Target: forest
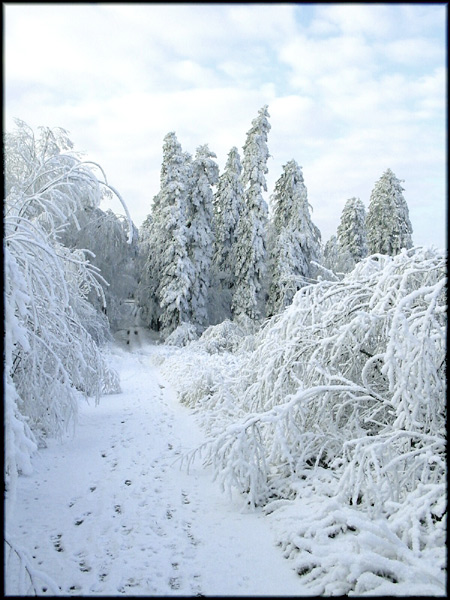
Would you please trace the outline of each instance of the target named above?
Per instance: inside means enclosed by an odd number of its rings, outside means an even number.
[[[200,416],[208,441],[182,458],[186,467],[197,457],[212,467],[223,492],[244,498],[249,507],[285,516],[286,529],[280,533],[279,546],[313,594],[395,594],[396,584],[407,581],[412,570],[428,595],[445,594],[446,561],[446,251],[416,245],[401,182],[389,168],[375,181],[367,210],[359,197],[346,200],[335,235],[324,243],[314,220],[301,167],[294,158],[285,164],[267,204],[265,199],[270,116],[265,105],[252,122],[240,157],[237,146],[231,148],[222,174],[207,144],[198,147],[194,156],[183,150],[173,131],[163,139],[160,187],[144,223],[137,229],[119,192],[110,184],[100,165],[82,160],[64,129],[39,128],[36,132],[19,120],[15,131],[4,134],[4,342],[5,520],[14,502],[17,479],[33,471],[33,456],[47,441],[76,426],[78,400],[120,393],[120,380],[104,351],[116,332],[136,323],[157,334],[161,348],[156,362],[177,391],[179,401]],[[100,208],[103,199],[113,195],[122,203],[124,216]],[[348,557],[355,552],[365,553],[368,565],[358,571]]]

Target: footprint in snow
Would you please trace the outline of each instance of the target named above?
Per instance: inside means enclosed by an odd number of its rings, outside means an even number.
[[[173,590],[177,590],[179,589],[181,585],[179,577],[171,577],[169,580],[169,584],[171,589]]]
[[[86,562],[84,558],[79,562],[79,567],[81,572],[90,572],[92,569]]]
[[[50,538],[56,551],[59,552],[63,552],[64,550],[61,540],[62,536],[62,534],[55,534],[57,535],[52,535],[51,538]]]
[[[74,523],[75,526],[80,526],[89,515],[91,515],[91,513],[92,512],[88,511],[81,516],[76,519]]]

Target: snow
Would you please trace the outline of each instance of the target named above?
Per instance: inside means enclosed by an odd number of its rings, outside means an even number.
[[[249,213],[240,217],[232,264],[239,276],[233,287],[210,298],[223,309],[231,299],[236,321],[219,321],[201,334],[195,314],[201,303],[193,303],[194,249],[190,246],[187,177],[193,164],[171,133],[165,139],[162,183],[141,249],[151,256],[139,262],[143,277],[138,295],[143,313],[130,311],[135,323],[164,326],[165,346],[137,326],[121,331],[104,356],[99,347],[108,339],[107,317],[88,301],[89,292],[98,292],[106,308],[101,268],[89,262],[96,250],[62,245],[59,235],[67,217],[99,205],[101,183],[78,158],[57,152],[67,146],[67,139],[44,128],[37,139],[24,124],[20,135],[6,139],[9,150],[5,230],[5,432],[5,565],[7,595],[250,595],[444,595],[446,571],[446,254],[431,248],[394,249],[395,256],[375,254],[360,261],[352,271],[303,286],[286,309],[262,324],[251,319],[264,307],[255,300],[263,284],[265,237],[260,235],[267,208],[260,198],[267,161],[265,107],[251,129],[244,151],[243,177]],[[136,246],[123,253],[111,248],[115,269],[131,283]],[[127,284],[111,296],[115,303],[132,293]],[[79,412],[80,424],[74,435],[67,434]],[[408,230],[407,210],[396,234]],[[278,270],[285,271],[290,253],[285,251]],[[338,251],[333,241],[328,260]],[[80,399],[84,395],[92,396],[92,405]]]
[[[276,544],[274,531],[263,512],[248,509],[238,498],[232,501],[222,493],[210,470],[194,462],[188,471],[179,459],[205,440],[192,412],[178,402],[173,390],[154,365],[151,358],[159,349],[143,328],[130,329],[130,340],[126,333],[110,348],[110,361],[120,374],[122,393],[104,396],[98,405],[80,399],[78,424],[75,432],[60,440],[48,439],[46,448],[40,449],[33,462],[34,472],[18,479],[14,510],[6,522],[7,539],[20,551],[22,564],[28,565],[39,595],[106,596],[130,595],[163,596],[307,596],[308,592]],[[21,571],[18,554],[5,552],[5,591],[8,596],[18,594]]]

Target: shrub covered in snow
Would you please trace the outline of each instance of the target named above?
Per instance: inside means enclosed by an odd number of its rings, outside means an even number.
[[[312,554],[303,538],[322,535],[323,519],[313,510],[301,525],[289,524],[299,532],[295,543],[280,535],[287,552],[300,554],[298,568],[315,585],[320,577],[343,578],[341,593],[367,592],[380,587],[380,579],[393,583],[407,580],[408,569],[398,566],[406,561],[411,568],[423,554],[433,559],[438,575],[445,566],[446,486],[445,440],[446,436],[446,255],[438,250],[419,247],[403,251],[396,256],[373,255],[364,259],[340,281],[324,281],[302,288],[285,311],[268,321],[254,336],[254,348],[212,355],[193,348],[191,368],[196,370],[188,385],[172,363],[170,376],[176,387],[184,380],[184,396],[191,406],[201,407],[210,438],[197,452],[212,466],[224,489],[244,496],[252,506],[301,501],[306,486],[327,474],[321,490],[325,504],[332,497],[343,510],[333,516],[328,544],[338,535],[360,535],[349,544],[364,545],[368,566],[349,567],[342,557],[333,567],[322,551]],[[432,576],[423,586],[441,585],[442,578]],[[372,522],[383,523],[375,540]],[[328,587],[322,582],[319,593],[327,593]],[[377,563],[370,559],[371,551],[377,554]],[[348,520],[341,533],[339,523]],[[346,517],[351,513],[354,525]]]
[[[226,320],[219,324],[211,326],[206,329],[198,340],[198,346],[204,348],[207,352],[212,353],[227,351],[232,351],[236,350],[245,334],[243,329],[238,323],[228,320]]]
[[[251,457],[257,466],[259,489],[254,488],[245,476],[240,486],[242,491],[248,490],[257,505],[277,491],[279,482],[319,464],[332,465],[337,461],[348,466],[351,474],[359,473],[356,480],[343,471],[347,494],[354,499],[362,494],[367,504],[376,510],[388,500],[396,501],[420,482],[427,483],[442,477],[442,456],[445,431],[445,383],[446,325],[445,258],[433,250],[413,249],[394,257],[375,255],[361,262],[354,271],[341,282],[324,282],[304,288],[298,292],[292,304],[284,313],[269,322],[256,337],[256,350],[244,359],[236,402],[247,411],[248,417],[239,426],[235,424],[213,443],[212,456],[227,463],[231,447],[246,444],[246,452],[253,447],[259,458]],[[407,468],[411,459],[415,469]]]
[[[335,496],[330,495],[330,487],[334,482],[328,471],[316,472],[315,477],[298,484],[296,499],[290,502],[274,501],[273,506],[269,503],[265,508],[284,555],[309,589],[311,594],[317,596],[355,595],[359,596],[372,595],[393,597],[398,596],[442,596],[445,588],[445,534],[431,540],[419,551],[408,544],[392,526],[392,521],[381,516],[374,518],[356,507],[343,503]],[[405,502],[400,511],[406,511],[409,504]]]
[[[165,340],[166,344],[181,347],[186,345],[190,342],[194,340],[198,339],[197,326],[187,322],[183,322],[178,325],[174,331],[167,336]]]

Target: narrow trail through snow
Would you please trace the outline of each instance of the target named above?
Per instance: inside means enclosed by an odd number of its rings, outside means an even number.
[[[99,406],[80,404],[79,422],[74,436],[62,441],[49,440],[48,448],[40,451],[34,462],[35,473],[19,480],[16,511],[13,522],[8,524],[9,535],[33,557],[33,565],[56,581],[62,595],[229,596],[306,596],[299,579],[276,546],[269,525],[262,514],[242,511],[221,493],[209,472],[196,463],[189,473],[177,461],[183,453],[198,446],[204,438],[190,411],[178,403],[173,391],[161,378],[150,360],[155,346],[145,339],[143,330],[130,331],[129,345],[113,347],[112,364],[120,373],[123,393],[102,398]]]

